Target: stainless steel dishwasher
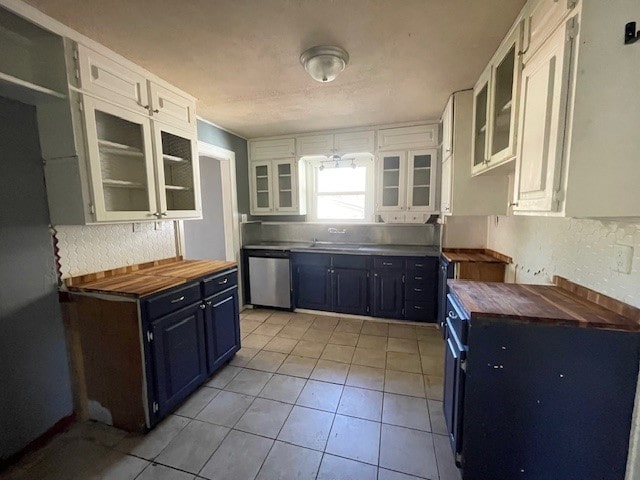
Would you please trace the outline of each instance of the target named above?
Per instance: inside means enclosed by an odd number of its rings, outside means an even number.
[[[268,250],[252,249],[244,251],[248,259],[249,281],[249,297],[251,305],[260,306],[267,306],[291,309],[291,288],[289,251],[279,250]]]

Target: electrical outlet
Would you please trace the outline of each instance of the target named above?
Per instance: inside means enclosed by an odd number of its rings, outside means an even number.
[[[133,232],[135,233],[141,231],[142,227],[142,223],[133,223]]]
[[[623,273],[627,274],[631,273],[633,254],[633,247],[631,246],[618,244],[614,246],[614,251],[613,270]]]

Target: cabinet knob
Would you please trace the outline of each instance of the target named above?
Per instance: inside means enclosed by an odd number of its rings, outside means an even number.
[[[182,302],[185,298],[184,294],[183,296],[173,299],[171,301],[172,304]]]
[[[155,113],[159,113],[159,109],[153,109],[154,114]]]
[[[453,311],[449,311],[447,315],[449,318],[453,319],[457,319],[458,317]]]
[[[509,208],[510,207],[518,206],[518,202],[510,202],[509,204]]]
[[[159,215],[163,217],[169,216],[168,215],[168,213],[167,212],[163,212]]]
[[[212,301],[208,301],[207,300],[206,305],[211,306],[212,305]]]
[[[204,310],[206,307],[206,305],[205,304],[201,304],[200,307],[200,309]]]

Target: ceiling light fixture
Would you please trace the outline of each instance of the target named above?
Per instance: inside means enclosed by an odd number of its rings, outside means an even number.
[[[349,54],[343,49],[336,46],[315,46],[310,48],[301,54],[300,59],[301,63],[312,78],[317,81],[322,83],[333,81],[345,68],[349,61]]]

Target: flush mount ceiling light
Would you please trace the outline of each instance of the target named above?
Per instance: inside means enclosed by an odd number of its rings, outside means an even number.
[[[349,54],[343,49],[336,46],[314,46],[302,53],[299,60],[306,70],[314,80],[325,83],[334,80],[344,69],[347,65],[349,60]]]

